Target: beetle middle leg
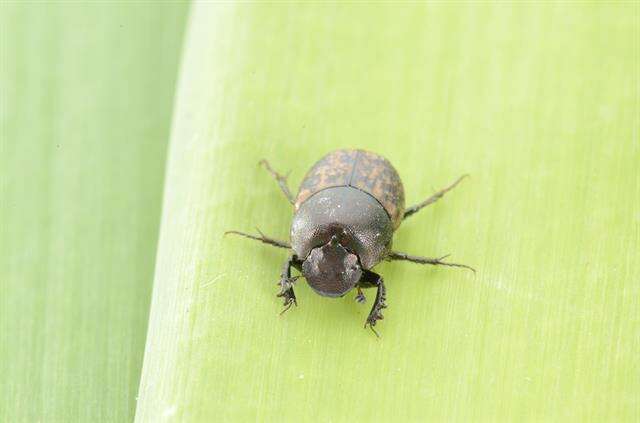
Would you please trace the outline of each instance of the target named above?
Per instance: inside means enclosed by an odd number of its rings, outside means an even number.
[[[404,213],[403,218],[404,219],[414,214],[423,208],[437,201],[445,195],[449,191],[456,187],[464,178],[469,176],[465,174],[460,177],[454,182],[450,185],[438,191],[434,194],[422,202],[414,205],[406,209]]]
[[[377,287],[376,297],[374,303],[364,326],[366,328],[367,324],[377,337],[379,337],[378,333],[374,328],[377,321],[383,319],[382,310],[387,307],[386,302],[386,288],[382,276],[370,271],[365,270],[360,281],[360,287],[366,288],[373,287]]]
[[[256,229],[261,236],[257,236],[233,230],[227,231],[223,235],[231,234],[238,235],[247,238],[255,240],[280,248],[290,249],[291,247],[287,242],[275,239],[264,235],[260,230],[256,228]]]
[[[262,159],[259,164],[264,166],[267,171],[275,178],[281,190],[284,194],[289,202],[293,205],[295,202],[294,198],[288,186],[287,181],[287,175],[282,175],[273,169],[272,169],[270,165],[266,159]]]
[[[291,255],[284,264],[280,280],[278,284],[281,289],[277,296],[284,299],[284,308],[280,314],[282,314],[288,310],[293,305],[297,305],[297,300],[293,288],[293,284],[300,276],[291,277],[291,267],[295,267],[296,269],[301,270],[301,262],[295,255]]]
[[[476,273],[475,269],[467,265],[442,261],[449,256],[447,255],[437,258],[433,258],[418,256],[414,256],[404,253],[391,251],[385,259],[389,261],[407,261],[420,264],[443,265],[443,266],[465,268],[472,271],[472,272]]]

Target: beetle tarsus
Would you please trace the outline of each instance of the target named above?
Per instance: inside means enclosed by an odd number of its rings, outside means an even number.
[[[475,274],[476,270],[472,267],[467,265],[457,263],[453,263],[442,261],[450,255],[448,254],[438,258],[432,258],[417,256],[408,255],[408,254],[400,252],[390,252],[386,258],[387,260],[392,261],[407,261],[420,264],[441,265],[445,266],[452,267],[464,268],[470,270]]]
[[[294,198],[288,186],[287,181],[288,175],[283,175],[274,170],[270,165],[266,159],[260,160],[259,165],[264,166],[267,171],[275,178],[281,190],[284,194],[289,202],[293,205],[295,202]]]
[[[362,291],[363,290],[359,287],[357,287],[357,294],[355,298],[356,302],[360,303],[358,304],[363,304],[366,302],[366,298]]]
[[[265,236],[260,230],[256,228],[260,235],[261,236],[257,236],[233,230],[227,231],[223,234],[225,235],[229,234],[233,234],[237,235],[262,242],[277,247],[281,248],[290,249],[291,247],[289,243],[269,237]]]
[[[470,175],[466,174],[460,177],[454,182],[450,185],[438,191],[428,198],[422,202],[412,206],[406,209],[404,213],[403,218],[404,219],[414,214],[423,208],[437,201],[441,198],[448,192],[457,186],[464,178]]]

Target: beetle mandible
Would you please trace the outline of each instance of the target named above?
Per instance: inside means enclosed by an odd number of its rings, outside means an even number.
[[[305,175],[295,199],[288,187],[286,177],[272,169],[266,159],[260,162],[276,180],[280,188],[295,209],[290,232],[290,243],[266,236],[258,230],[259,236],[236,231],[225,232],[242,236],[292,251],[281,272],[279,297],[284,299],[284,312],[297,302],[292,285],[300,276],[291,277],[291,267],[296,268],[316,293],[330,297],[341,297],[353,289],[357,290],[356,300],[361,303],[366,301],[361,288],[377,288],[376,298],[365,324],[378,336],[374,328],[377,321],[383,318],[382,309],[386,308],[386,290],[382,276],[370,270],[382,260],[402,260],[416,263],[466,268],[476,272],[471,266],[443,261],[447,256],[436,258],[421,257],[391,250],[393,234],[403,220],[440,199],[467,175],[463,175],[450,185],[417,204],[405,209],[404,189],[398,173],[387,159],[375,153],[358,149],[341,149],[329,153],[319,160]]]

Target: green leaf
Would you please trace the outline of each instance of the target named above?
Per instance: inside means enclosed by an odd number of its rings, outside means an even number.
[[[137,411],[137,421],[418,421],[534,421],[547,420],[632,421],[638,419],[640,381],[638,363],[639,232],[638,127],[638,5],[585,3],[344,5],[338,4],[214,4],[201,2],[193,7],[175,112],[149,330]],[[379,266],[388,286],[388,307],[379,340],[362,328],[368,309],[355,303],[352,295],[335,301],[312,294],[301,279],[296,288],[300,306],[281,316],[275,286],[285,253],[247,240],[221,236],[226,229],[249,231],[257,225],[269,235],[286,239],[292,211],[269,176],[256,163],[265,156],[281,171],[292,170],[291,181],[295,187],[311,164],[325,152],[339,147],[362,147],[385,155],[400,169],[409,201],[416,203],[465,172],[473,176],[442,200],[408,220],[398,231],[394,244],[399,250],[432,256],[453,252],[452,259],[477,267],[477,276],[461,270],[396,263]]]
[[[182,31],[185,21],[186,5],[175,3],[150,7],[146,3],[98,2],[87,3],[3,2],[1,8],[1,112],[0,316],[0,422],[132,421],[141,369],[159,221],[164,164]]]

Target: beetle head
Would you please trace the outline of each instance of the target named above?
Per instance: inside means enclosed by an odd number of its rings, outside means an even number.
[[[302,272],[308,283],[314,291],[323,296],[336,297],[342,296],[355,287],[362,275],[362,271],[358,261],[358,257],[345,249],[339,242],[338,238],[335,234],[329,242],[319,247],[312,249],[306,260],[303,263]]]

